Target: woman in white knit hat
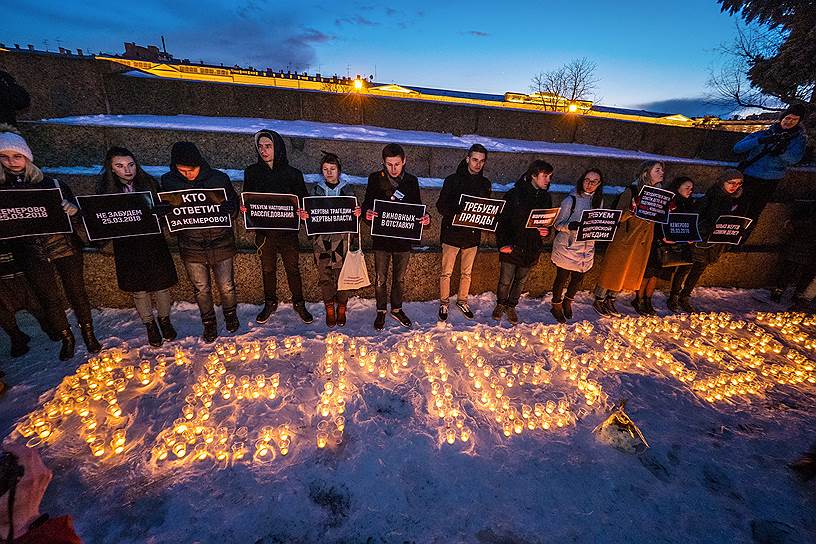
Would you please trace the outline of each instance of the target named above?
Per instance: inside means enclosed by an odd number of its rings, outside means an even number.
[[[60,360],[67,360],[74,356],[75,340],[62,307],[62,297],[57,284],[61,284],[79,325],[85,345],[90,353],[100,352],[101,347],[94,333],[90,306],[84,284],[84,266],[79,241],[75,234],[52,234],[11,239],[14,257],[21,265],[29,282],[45,310],[52,329],[58,331],[62,345],[59,356]],[[65,213],[70,216],[77,215],[78,208],[73,201],[73,195],[69,187],[45,175],[33,162],[33,155],[25,140],[12,126],[0,126],[0,190],[61,188],[64,199],[62,203]]]

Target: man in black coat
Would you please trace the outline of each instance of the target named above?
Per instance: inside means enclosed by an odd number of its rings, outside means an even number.
[[[313,317],[306,308],[299,268],[299,252],[298,231],[286,230],[258,230],[255,242],[258,248],[262,267],[265,300],[263,308],[255,319],[259,323],[265,323],[278,307],[277,291],[277,260],[280,253],[291,295],[294,309],[305,323],[312,323]],[[255,134],[255,147],[257,154],[257,162],[247,167],[244,173],[244,192],[288,194],[296,195],[302,206],[302,199],[308,195],[302,172],[288,164],[287,151],[283,140],[277,132],[270,130],[261,130]]]
[[[377,316],[374,323],[375,329],[380,330],[384,328],[388,299],[386,282],[389,265],[393,262],[390,300],[391,304],[391,316],[405,326],[410,328],[411,322],[402,309],[402,299],[403,281],[413,243],[409,240],[372,235],[372,242],[375,258],[375,293],[377,304]],[[370,224],[377,215],[373,209],[375,200],[386,200],[417,204],[422,204],[419,188],[418,179],[405,171],[405,152],[399,144],[388,144],[382,150],[383,169],[370,174],[362,207],[366,223]],[[420,219],[423,225],[430,224],[430,216],[426,214]]]
[[[233,333],[241,326],[237,316],[237,299],[234,278],[234,267],[233,258],[237,251],[233,229],[229,227],[184,229],[177,233],[180,254],[188,276],[192,284],[204,327],[203,338],[208,344],[218,337],[216,316],[212,299],[211,270],[214,275],[221,299],[226,329]],[[172,146],[170,171],[161,176],[160,184],[162,191],[173,191],[187,189],[225,189],[227,199],[221,206],[221,210],[235,217],[238,209],[238,196],[229,178],[224,172],[211,168],[192,142],[177,142]]]
[[[468,306],[468,300],[472,269],[481,239],[481,230],[451,225],[455,215],[461,211],[460,199],[463,194],[482,197],[491,197],[491,182],[482,175],[488,151],[480,144],[473,144],[468,151],[466,159],[462,160],[455,173],[445,178],[436,206],[442,217],[441,233],[442,255],[440,282],[440,305],[438,316],[440,321],[447,320],[450,295],[450,281],[457,255],[461,252],[459,288],[457,298],[457,307],[469,319],[473,319],[474,315]]]
[[[30,104],[30,97],[28,91],[16,82],[12,75],[0,69],[0,124],[8,124],[16,126],[16,115],[17,111],[27,108]]]

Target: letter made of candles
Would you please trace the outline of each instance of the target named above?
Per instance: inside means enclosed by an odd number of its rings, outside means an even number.
[[[405,393],[406,385],[419,388],[425,411],[415,415],[436,430],[437,447],[476,448],[477,443],[508,439],[523,434],[565,433],[590,416],[596,416],[589,424],[595,425],[610,407],[604,383],[617,383],[616,373],[643,373],[682,383],[690,393],[710,403],[744,404],[778,386],[815,390],[816,319],[803,313],[758,313],[753,320],[738,319],[727,313],[699,313],[688,316],[627,318],[595,324],[586,321],[570,325],[523,325],[510,330],[485,326],[461,332],[439,331],[419,332],[374,346],[366,339],[330,333],[327,337],[309,340],[299,337],[217,343],[209,352],[176,351],[146,358],[124,344],[90,359],[63,380],[43,405],[17,422],[14,437],[32,447],[53,447],[70,442],[74,458],[77,444],[87,443],[87,459],[108,467],[119,464],[129,457],[144,459],[152,470],[178,469],[198,463],[221,467],[237,463],[262,464],[307,455],[309,451],[333,451],[342,445],[366,382]],[[166,417],[153,418],[150,425],[138,420],[162,406]],[[158,429],[152,421],[172,422]]]

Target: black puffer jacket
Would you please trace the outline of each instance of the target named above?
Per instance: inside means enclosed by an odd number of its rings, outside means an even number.
[[[699,214],[698,227],[703,242],[696,243],[692,248],[692,258],[695,263],[707,265],[715,263],[719,258],[730,246],[726,244],[709,244],[705,241],[713,230],[717,220],[722,215],[746,216],[747,203],[741,188],[734,193],[726,193],[720,183],[711,187],[697,203],[695,211]]]
[[[516,182],[515,186],[505,194],[505,206],[499,218],[496,236],[498,247],[512,246],[512,253],[500,253],[500,261],[527,267],[534,265],[537,261],[543,249],[544,243],[537,229],[527,229],[526,226],[531,210],[552,208],[552,198],[548,191],[535,188],[530,180],[525,177]]]
[[[442,189],[436,203],[437,209],[442,216],[441,233],[440,239],[441,243],[465,249],[479,245],[481,240],[481,230],[477,229],[452,226],[452,221],[454,217],[461,209],[459,202],[462,194],[484,197],[491,197],[491,182],[480,173],[474,175],[469,172],[466,161],[462,160],[455,173],[445,178]]]
[[[366,210],[373,210],[374,200],[396,200],[395,193],[398,189],[404,196],[400,202],[418,204],[422,204],[418,178],[404,171],[395,188],[385,170],[380,170],[369,175],[364,201],[362,207],[362,217],[365,222]],[[372,235],[372,249],[393,252],[401,252],[410,251],[414,241]]]
[[[248,192],[291,194],[297,195],[301,199],[300,203],[302,207],[302,199],[308,195],[302,172],[289,164],[285,144],[282,138],[277,132],[270,130],[261,130],[255,134],[255,149],[256,153],[259,138],[266,136],[273,141],[275,152],[272,169],[257,153],[257,162],[247,167],[244,172],[244,184],[243,191]],[[256,245],[260,246],[265,242],[281,246],[298,246],[298,231],[280,230],[259,230],[256,234]]]
[[[233,257],[236,252],[236,244],[233,228],[203,228],[178,231],[177,236],[180,253],[183,260],[191,262],[201,263],[206,262],[214,263]],[[160,184],[162,191],[170,191],[186,189],[225,189],[228,201],[232,202],[237,216],[237,208],[238,196],[229,178],[224,172],[211,168],[207,162],[202,157],[200,171],[195,180],[189,181],[177,171],[175,163],[171,163],[171,171],[161,176]]]

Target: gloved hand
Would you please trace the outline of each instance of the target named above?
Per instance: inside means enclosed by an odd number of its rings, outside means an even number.
[[[787,147],[787,141],[781,141],[772,146],[769,152],[769,155],[778,156],[784,153]]]
[[[579,221],[571,221],[568,225],[568,229],[571,231],[576,231],[579,229],[580,223]]]
[[[151,212],[158,217],[163,217],[167,215],[171,212],[172,208],[171,204],[165,203],[158,203],[152,208]]]

